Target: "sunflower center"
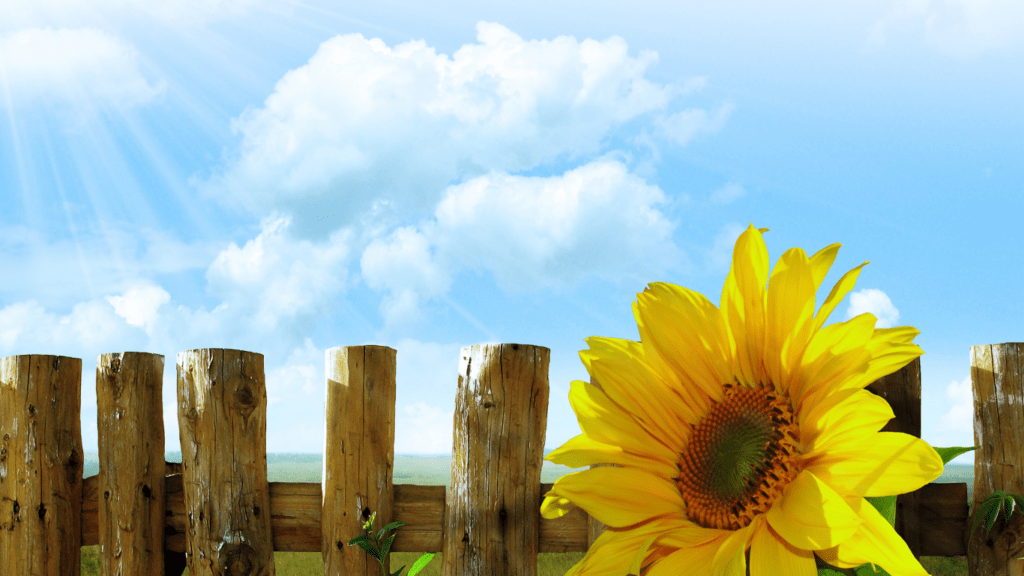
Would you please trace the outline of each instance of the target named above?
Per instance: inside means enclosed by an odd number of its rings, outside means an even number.
[[[712,406],[705,418],[692,428],[690,440],[678,463],[680,474],[677,485],[687,506],[687,515],[691,521],[703,527],[735,530],[749,525],[756,515],[766,513],[785,487],[800,471],[794,460],[800,453],[797,447],[799,435],[789,396],[779,396],[773,386],[761,384],[751,387],[737,383],[724,384],[725,398]]]

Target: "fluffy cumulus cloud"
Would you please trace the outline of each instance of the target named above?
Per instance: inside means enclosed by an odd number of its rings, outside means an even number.
[[[901,0],[884,16],[871,27],[867,42],[868,46],[877,48],[889,42],[895,35],[923,36],[924,43],[938,51],[959,58],[971,58],[985,52],[1019,46],[1024,39],[1024,4],[1018,0]]]
[[[159,308],[170,300],[170,294],[159,286],[144,286],[128,290],[125,294],[118,296],[109,296],[105,298],[114,308],[116,314],[124,319],[129,325],[146,329],[147,334],[151,334],[157,318],[157,312]]]
[[[165,85],[162,81],[152,83],[143,76],[138,52],[133,46],[104,31],[90,28],[74,29],[32,28],[0,36],[0,69],[11,100],[0,99],[0,106],[38,101],[72,106],[77,110],[108,106],[124,108],[150,102],[164,91]]]
[[[846,320],[851,319],[863,313],[872,313],[877,319],[876,328],[887,328],[895,326],[900,317],[898,309],[894,306],[889,298],[883,291],[875,289],[864,289],[850,294],[850,303],[846,313]]]
[[[497,171],[515,173],[553,162],[597,154],[611,129],[648,112],[663,114],[671,99],[693,87],[662,86],[644,79],[645,70],[657,61],[656,53],[645,51],[631,58],[626,42],[617,36],[601,41],[560,36],[552,40],[525,40],[499,24],[480,22],[476,44],[465,44],[450,57],[417,40],[390,47],[383,42],[356,34],[338,36],[323,43],[307,64],[289,72],[280,80],[262,108],[248,110],[233,122],[233,129],[243,137],[239,151],[223,170],[198,186],[209,195],[259,211],[275,208],[295,214],[297,229],[328,231],[376,208],[383,219],[396,207],[420,218],[429,213],[447,185]],[[689,111],[665,121],[672,138],[686,140],[699,131],[717,129],[728,111],[702,115]]]
[[[347,231],[337,232],[328,241],[317,243],[293,238],[288,232],[290,218],[274,216],[264,219],[261,233],[241,247],[233,242],[217,256],[207,270],[208,291],[223,302],[222,306],[248,330],[261,334],[270,334],[281,329],[280,322],[289,322],[301,317],[310,317],[328,308],[330,299],[344,288],[347,275],[346,262],[351,234]]]
[[[669,221],[657,206],[668,201],[663,191],[632,174],[619,161],[601,159],[553,177],[525,177],[496,172],[448,188],[431,221],[424,221],[418,228],[406,227],[369,245],[361,258],[362,276],[371,287],[390,291],[381,308],[388,325],[415,319],[418,302],[447,292],[452,278],[459,270],[488,268],[501,288],[508,293],[542,290],[563,290],[577,286],[587,278],[601,278],[611,282],[638,281],[658,276],[686,261],[671,239],[676,223]]]

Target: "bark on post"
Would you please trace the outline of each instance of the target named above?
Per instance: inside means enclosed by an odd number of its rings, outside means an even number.
[[[454,417],[454,435],[450,490],[447,498],[444,519],[443,564],[443,576],[536,576],[541,495],[540,477],[546,429],[549,388],[548,373],[550,350],[544,347],[518,344],[483,344],[462,348]]]
[[[101,549],[101,575],[141,574],[164,575],[165,475],[165,444],[162,399],[164,360],[163,355],[135,352],[101,354],[98,358],[96,368],[97,415],[99,460],[99,534]]]
[[[974,504],[970,520],[972,525],[982,503],[995,490],[1024,495],[1024,402],[1024,342],[971,346],[971,374],[974,403],[974,445],[981,446],[975,452]],[[1024,553],[1024,518],[1016,507],[1008,522],[1003,509],[991,532],[986,532],[983,518],[973,535],[968,534],[968,571],[971,576],[1024,576],[1024,561],[1019,559]]]
[[[326,369],[325,440],[322,483],[321,550],[327,576],[377,574],[381,568],[379,562],[358,545],[348,546],[349,540],[366,534],[363,526],[375,512],[373,528],[374,535],[393,520],[393,475],[396,384],[396,350],[385,346],[366,345],[329,348],[325,353]],[[386,533],[384,539],[397,532],[396,542],[402,538],[401,531]],[[385,571],[390,574],[390,560],[385,557]]]
[[[79,576],[80,570],[81,515],[83,458],[80,419],[82,360],[77,358],[48,355],[16,355],[0,359],[0,572],[22,576]]]
[[[187,520],[186,535],[187,564],[191,576],[273,576],[275,572],[266,458],[266,393],[263,356],[257,353],[226,349],[198,349],[179,353],[177,357],[178,416],[183,469],[183,496]]]

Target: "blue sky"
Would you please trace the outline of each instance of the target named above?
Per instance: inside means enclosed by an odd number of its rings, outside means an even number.
[[[589,379],[578,355],[588,335],[639,339],[630,304],[649,282],[666,281],[700,291],[717,305],[737,235],[750,223],[763,228],[772,264],[793,245],[811,254],[834,241],[844,244],[819,294],[818,306],[841,274],[869,259],[856,288],[831,316],[831,323],[872,311],[882,326],[913,325],[923,350],[922,437],[936,447],[973,445],[969,346],[1021,340],[1024,320],[1024,242],[1018,228],[1024,212],[1024,7],[1013,0],[814,2],[595,2],[380,2],[339,8],[337,3],[270,1],[13,0],[0,26],[0,356],[42,352],[83,358],[82,429],[85,451],[96,451],[95,357],[132,349],[165,355],[164,409],[167,450],[179,450],[174,396],[176,353],[202,347],[238,348],[264,353],[268,394],[268,452],[320,452],[323,447],[324,350],[341,345],[380,344],[397,349],[396,454],[450,454],[460,347],[487,342],[529,343],[551,348],[547,450],[581,433],[568,399],[570,381]],[[973,463],[971,452],[953,462]]]

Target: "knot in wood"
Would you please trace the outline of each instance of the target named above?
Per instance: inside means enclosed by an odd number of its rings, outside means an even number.
[[[222,543],[218,553],[219,564],[223,574],[226,576],[246,576],[258,574],[259,560],[255,550],[246,543],[242,542],[236,543]]]
[[[110,365],[110,371],[115,374],[119,372],[121,366],[121,362],[120,358],[115,357],[112,361]]]

